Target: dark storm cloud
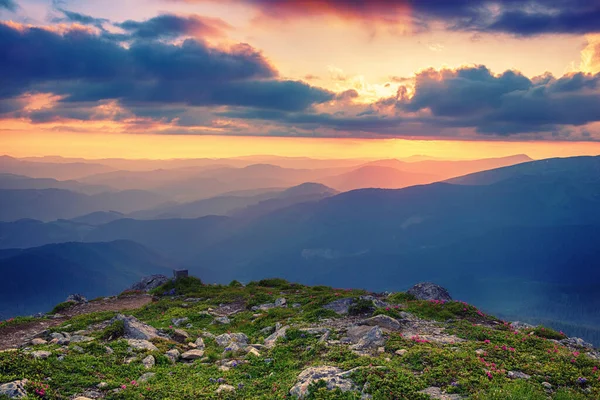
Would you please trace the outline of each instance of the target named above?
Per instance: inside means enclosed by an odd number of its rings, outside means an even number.
[[[561,33],[574,34],[600,32],[600,2],[593,0],[454,0],[318,0],[311,1],[301,0],[227,0],[233,3],[244,3],[256,6],[264,17],[275,19],[301,17],[328,14],[348,19],[363,20],[389,24],[395,24],[408,18],[418,30],[425,29],[433,22],[442,22],[451,30],[487,32],[502,32],[524,36],[551,33]],[[169,0],[193,3],[203,3],[217,0]]]
[[[310,106],[333,98],[333,93],[299,82],[275,80],[277,72],[261,54],[249,45],[239,44],[227,50],[209,47],[206,43],[188,38],[180,46],[156,41],[135,41],[127,48],[112,40],[83,30],[72,30],[62,34],[39,28],[27,28],[17,29],[0,23],[0,46],[3,50],[0,54],[0,97],[12,97],[30,91],[52,93],[64,96],[63,102],[86,102],[116,99],[125,104],[133,102],[198,105],[230,105],[288,110],[301,110]]]

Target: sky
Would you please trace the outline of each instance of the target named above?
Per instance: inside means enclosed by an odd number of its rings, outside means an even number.
[[[526,153],[535,158],[600,153],[600,2],[587,0],[428,0],[43,0],[0,0],[0,152],[17,156],[57,154],[70,156],[158,158],[260,154],[297,155],[320,157],[399,157],[415,154],[468,158]]]

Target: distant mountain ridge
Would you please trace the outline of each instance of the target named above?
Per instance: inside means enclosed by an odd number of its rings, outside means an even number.
[[[106,243],[64,243],[20,250],[0,250],[0,272],[2,276],[3,288],[0,292],[0,320],[17,315],[24,315],[49,311],[52,306],[65,300],[70,293],[81,293],[91,298],[119,293],[143,276],[160,273],[170,275],[173,263],[143,246],[130,241],[115,241]]]

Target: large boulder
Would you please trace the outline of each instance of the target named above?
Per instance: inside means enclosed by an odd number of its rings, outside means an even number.
[[[449,293],[446,289],[440,286],[430,282],[423,282],[415,285],[407,291],[408,294],[413,295],[416,299],[421,300],[430,300],[449,301],[453,300]]]
[[[331,366],[321,366],[319,367],[310,367],[301,372],[297,379],[297,383],[290,389],[290,394],[294,397],[301,399],[309,395],[309,387],[313,382],[324,381],[326,385],[327,390],[332,390],[339,389],[343,392],[353,391],[357,389],[352,381],[347,378],[341,369]]]
[[[171,279],[164,275],[152,275],[143,277],[140,281],[132,285],[128,290],[131,290],[148,292],[170,281]]]
[[[157,329],[142,322],[132,316],[126,316],[122,314],[118,314],[111,322],[118,321],[122,321],[124,325],[124,333],[123,338],[130,339],[149,340],[160,337],[164,337],[158,331]]]

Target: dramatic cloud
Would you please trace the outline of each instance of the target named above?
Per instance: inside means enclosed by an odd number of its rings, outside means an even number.
[[[549,75],[530,79],[515,71],[507,71],[499,75],[494,75],[485,67],[466,67],[455,70],[427,70],[417,74],[413,97],[409,97],[401,91],[396,106],[405,112],[415,113],[425,111],[441,125],[465,127],[475,127],[478,132],[504,135],[518,133],[552,131],[563,125],[581,126],[594,121],[600,121],[600,74],[595,75],[580,73],[570,74],[557,79]]]
[[[144,39],[173,38],[181,36],[205,36],[210,37],[223,36],[226,30],[231,28],[228,24],[219,19],[202,17],[196,15],[180,16],[169,14],[164,14],[142,22],[130,20],[124,22],[116,25],[128,32],[133,39]]]
[[[519,35],[533,35],[551,33],[579,34],[583,33],[600,32],[600,5],[599,1],[581,0],[532,0],[525,2],[518,0],[437,0],[431,1],[407,0],[227,0],[231,2],[244,3],[256,6],[264,17],[278,19],[329,14],[349,19],[372,20],[388,24],[411,23],[415,29],[423,29],[433,22],[443,22],[449,29],[456,30],[490,32],[502,32]],[[203,3],[217,0],[169,0],[193,3]]]
[[[2,9],[6,9],[10,11],[15,11],[17,8],[17,3],[13,0],[0,0],[0,10]]]
[[[0,24],[0,46],[3,50],[0,54],[0,97],[14,97],[27,92],[53,93],[62,96],[61,102],[90,102],[108,100],[118,100],[125,104],[144,103],[216,106],[227,105],[298,111],[333,98],[334,94],[301,82],[277,80],[277,72],[261,54],[249,45],[241,44],[225,49],[209,47],[206,43],[189,38],[179,45],[155,41],[135,41],[128,47],[87,30],[73,29],[61,34],[46,29]]]
[[[78,23],[84,25],[90,25],[95,26],[101,29],[103,24],[109,22],[109,20],[101,18],[97,18],[87,15],[75,12],[70,11],[56,6],[56,11],[60,12],[64,16],[58,17],[52,19],[53,22],[69,22]]]

